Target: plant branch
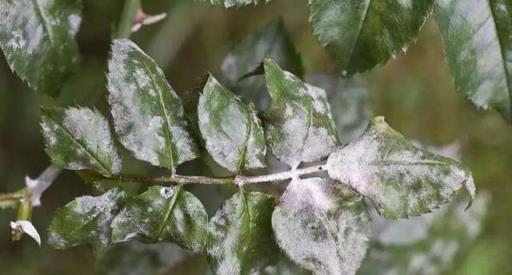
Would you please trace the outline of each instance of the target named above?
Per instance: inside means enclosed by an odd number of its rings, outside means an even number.
[[[241,186],[248,184],[264,183],[271,182],[280,181],[313,174],[325,170],[325,164],[319,165],[277,173],[259,176],[243,176],[239,175],[235,177],[221,178],[214,178],[199,176],[189,176],[175,175],[167,177],[132,176],[121,175],[117,176],[105,176],[97,174],[91,175],[95,180],[99,180],[103,179],[125,182],[153,184],[177,184],[181,185],[190,184],[198,184],[207,185],[211,184],[215,185],[226,184],[235,184]]]
[[[10,193],[0,194],[0,202],[3,201],[18,201],[24,198],[25,197],[25,193],[23,192],[18,192],[14,193]]]
[[[118,28],[116,37],[119,38],[129,38],[132,32],[132,29],[135,18],[138,10],[140,6],[140,0],[125,0],[125,1]]]

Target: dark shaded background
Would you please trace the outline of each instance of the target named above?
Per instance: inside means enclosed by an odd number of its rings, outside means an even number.
[[[458,141],[462,144],[463,161],[473,172],[478,189],[491,191],[492,199],[483,234],[449,274],[512,274],[511,256],[512,252],[512,178],[512,126],[505,123],[496,113],[479,111],[461,96],[456,94],[445,60],[436,24],[431,21],[424,28],[416,44],[412,45],[407,54],[368,74],[371,90],[371,98],[375,114],[385,116],[389,124],[409,138],[437,145],[443,145]],[[199,85],[201,77],[208,71],[216,71],[224,55],[236,41],[281,16],[294,43],[302,56],[306,73],[335,72],[335,65],[313,37],[308,22],[306,1],[286,0],[274,0],[268,5],[229,10],[181,1],[159,0],[155,1],[143,1],[146,11],[157,13],[168,10],[168,18],[160,24],[144,28],[132,36],[133,40],[162,66],[170,82],[186,102],[193,102],[196,94],[192,91]],[[23,186],[25,174],[36,177],[50,162],[45,154],[39,128],[39,107],[43,104],[55,104],[53,100],[34,93],[12,73],[2,56],[0,60],[0,192],[13,191]],[[106,89],[104,73],[112,31],[117,23],[122,1],[85,0],[83,23],[78,38],[82,56],[81,71],[67,83],[61,96],[56,103],[95,106],[104,111]],[[93,256],[87,248],[80,247],[64,251],[55,251],[44,244],[41,249],[32,241],[27,238],[15,243],[10,241],[8,222],[15,218],[15,210],[0,211],[0,274],[94,274]],[[71,172],[65,172],[43,197],[44,206],[35,210],[34,221],[45,239],[45,231],[55,210],[79,195],[92,193],[92,189]],[[173,274],[186,274],[205,264],[205,259],[199,257],[183,262]],[[147,172],[147,168],[136,161],[127,165],[131,171]],[[202,170],[200,166],[189,165],[189,171]]]

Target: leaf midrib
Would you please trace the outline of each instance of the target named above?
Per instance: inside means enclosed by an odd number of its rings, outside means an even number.
[[[110,174],[110,170],[107,165],[104,164],[99,158],[95,156],[91,150],[86,146],[77,140],[67,128],[60,124],[57,120],[53,119],[50,115],[47,115],[48,118],[61,128],[68,137],[77,145],[85,150],[85,151],[91,158],[93,160],[98,164],[105,174]]]
[[[43,29],[48,33],[48,35],[49,41],[52,46],[54,46],[54,41],[52,32],[49,24],[46,18],[40,3],[39,4],[39,0],[32,0],[32,3],[34,7],[36,13],[42,22]]]
[[[165,226],[168,222],[177,202],[178,198],[181,194],[182,188],[183,187],[179,186],[175,189],[175,193],[174,195],[167,205],[167,210],[162,221],[158,230],[154,238],[154,242],[158,241],[160,238],[164,230]]]
[[[170,151],[170,155],[171,167],[173,169],[175,168],[174,149],[172,142],[171,123],[170,119],[164,99],[163,100],[162,90],[158,88],[158,86],[154,77],[154,73],[151,73],[152,70],[147,62],[147,56],[144,56],[143,63],[149,73],[149,74],[151,81],[151,85],[152,87],[158,95],[160,104],[163,114],[165,117],[165,121],[168,129],[165,132],[167,139]]]
[[[490,1],[484,1],[487,3],[490,13],[491,20],[495,29],[501,58],[500,62],[503,68],[505,75],[505,80],[507,85],[507,89],[509,98],[509,104],[510,112],[512,112],[512,90],[511,83],[509,77],[509,71],[504,61],[506,59],[502,44],[501,38],[500,38],[498,26],[496,22],[496,15],[495,15],[493,7],[491,5]]]
[[[354,41],[352,48],[350,51],[349,61],[346,63],[348,67],[343,69],[347,69],[354,66],[352,66],[352,65],[355,49],[356,51],[357,46],[359,43],[362,31],[368,17],[368,14],[371,6],[373,2],[373,0],[368,0],[368,4],[364,12],[362,20],[357,30],[357,34]]]

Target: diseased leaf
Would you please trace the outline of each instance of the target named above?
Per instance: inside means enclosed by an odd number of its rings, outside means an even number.
[[[97,171],[105,175],[117,174],[121,168],[121,161],[115,147],[108,122],[97,110],[91,110],[87,108],[71,108],[66,109],[60,108],[43,108],[43,112],[41,125],[46,147],[46,152],[55,164],[70,170],[80,170],[89,169]]]
[[[98,258],[96,260],[96,270],[99,274],[114,275],[125,275],[130,274],[139,275],[156,275],[168,273],[172,268],[190,257],[189,253],[181,249],[176,245],[169,243],[143,244],[137,241],[131,241],[113,245]]]
[[[65,249],[83,244],[90,244],[96,253],[100,253],[110,244],[111,236],[111,229],[110,224],[119,210],[119,206],[126,197],[126,193],[118,189],[113,189],[97,197],[85,196],[79,197],[69,203],[63,208],[57,211],[52,220],[49,230],[49,236],[48,243],[58,249]]]
[[[327,162],[328,175],[333,179],[338,180],[349,185],[358,192],[372,200],[380,214],[389,219],[405,218],[430,212],[441,205],[450,201],[459,189],[464,188],[474,197],[475,191],[474,181],[469,171],[465,170],[457,161],[430,153],[415,147],[385,122],[383,117],[377,117],[372,120],[362,136],[331,154]]]
[[[78,31],[81,21],[81,0],[48,0],[44,1],[34,0],[2,0],[0,4],[0,45],[11,68],[36,91],[53,96],[57,96],[63,83],[78,66],[79,56],[77,44],[74,39]]]
[[[301,58],[294,47],[286,30],[283,21],[281,19],[264,27],[255,33],[250,35],[242,40],[233,47],[224,58],[221,64],[220,70],[223,77],[221,81],[235,92],[254,103],[258,110],[266,110],[270,104],[270,97],[266,89],[264,76],[260,75],[247,76],[259,67],[265,58],[271,58],[284,69],[298,76],[303,76],[303,71]]]
[[[456,258],[461,256],[471,245],[481,232],[483,222],[489,202],[489,194],[477,194],[473,204],[467,211],[465,201],[460,198],[430,213],[410,219],[390,222],[374,216],[375,223],[376,239],[368,254],[359,272],[361,275],[382,274],[425,275],[442,274],[450,270],[456,262]]]
[[[338,137],[341,143],[344,144],[360,136],[368,124],[373,112],[369,96],[369,90],[365,81],[360,77],[355,77],[348,79],[342,79],[341,77],[330,75],[317,74],[305,77],[307,82],[324,89],[326,91],[331,108],[334,121],[335,121]]]
[[[144,193],[136,197],[128,199],[124,207],[112,222],[112,242],[124,242],[135,238],[147,242],[167,241],[176,243],[186,248],[199,252],[203,250],[206,237],[208,217],[206,211],[201,203],[195,196],[179,187],[172,187],[152,186]]]
[[[197,0],[195,1],[206,3],[210,3],[214,5],[224,6],[225,8],[240,7],[250,5],[255,5],[262,4],[270,2],[270,0]]]
[[[317,161],[330,154],[337,142],[335,126],[325,92],[321,89],[304,83],[298,78],[290,73],[282,70],[277,64],[270,59],[266,59],[264,64],[267,86],[272,98],[271,106],[265,114],[265,132],[267,141],[273,153],[278,159],[295,169],[301,162],[308,162]]]
[[[108,83],[109,101],[116,131],[122,144],[128,149],[133,152],[135,157],[155,165],[172,169],[184,162],[194,159],[197,155],[197,148],[190,135],[181,100],[174,91],[167,81],[163,72],[154,61],[132,42],[125,39],[119,39],[113,41],[111,57],[109,61]]]
[[[512,16],[512,2],[507,0],[438,0],[436,4],[435,15],[443,41],[448,63],[454,78],[455,86],[458,92],[464,95],[477,106],[485,110],[492,109],[501,113],[507,120],[512,121]]]
[[[364,258],[368,247],[369,221],[365,206],[361,199],[350,198],[350,191],[344,190],[342,186],[327,179],[317,178],[310,178],[305,180],[296,179],[291,182],[282,197],[272,216],[272,224],[278,244],[291,259],[304,268],[310,270],[315,274],[355,274]]]
[[[390,59],[405,52],[409,44],[414,41],[421,27],[425,22],[432,9],[433,0],[392,0],[388,1],[372,0],[309,0],[310,19],[313,29],[313,34],[335,59],[337,65],[344,75],[365,71],[379,64],[383,64]]]
[[[227,169],[233,172],[238,172],[244,169],[250,169],[263,168],[265,165],[266,146],[264,132],[253,105],[245,103],[220,84],[212,75],[204,87],[203,93],[200,98],[198,107],[199,127],[203,137],[206,142],[206,148],[212,157],[220,164]]]
[[[240,191],[231,198],[227,200],[221,208],[210,221],[207,248],[211,266],[215,274],[254,274],[259,272],[274,261],[279,253],[273,235],[271,225],[271,214],[275,203],[272,197],[262,193]]]

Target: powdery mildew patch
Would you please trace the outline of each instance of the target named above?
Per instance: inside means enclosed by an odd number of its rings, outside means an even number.
[[[316,274],[355,274],[366,254],[369,230],[366,226],[368,218],[366,213],[358,201],[353,202],[343,201],[341,194],[330,180],[318,178],[303,179],[296,179],[291,182],[275,210],[272,219],[275,235],[279,245],[291,259],[303,267],[312,271]]]

